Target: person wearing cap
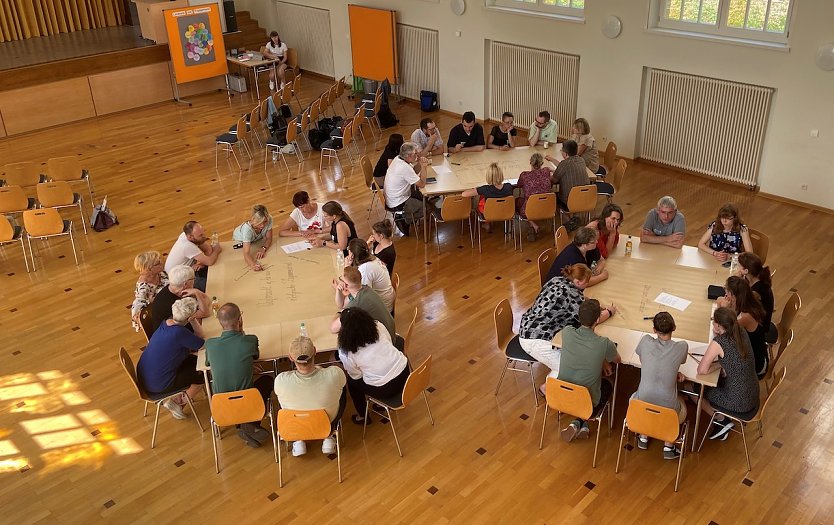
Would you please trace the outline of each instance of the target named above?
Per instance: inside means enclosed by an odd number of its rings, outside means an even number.
[[[210,366],[214,393],[231,392],[256,388],[260,393],[266,405],[272,390],[272,381],[270,376],[260,375],[257,380],[253,380],[253,362],[259,358],[258,338],[254,335],[244,333],[242,312],[235,303],[226,303],[217,312],[217,318],[224,331],[219,337],[207,339],[204,346],[206,350],[206,365]],[[271,437],[269,432],[261,427],[261,420],[239,425],[238,434],[251,448],[257,448]]]
[[[336,292],[335,297],[336,306],[340,310],[349,307],[359,308],[367,312],[372,318],[385,326],[392,340],[396,340],[395,320],[379,295],[367,285],[362,285],[362,275],[356,267],[346,266],[343,272],[343,277],[334,279],[332,285]],[[341,326],[340,315],[337,314],[331,325],[331,333],[339,333]]]
[[[316,349],[311,339],[300,335],[292,341],[289,350],[289,358],[295,365],[296,369],[279,374],[275,379],[274,386],[275,394],[282,409],[311,410],[324,409],[331,421],[334,430],[341,418],[346,402],[345,385],[346,381],[344,372],[340,368],[333,366],[324,368],[315,364]],[[336,439],[331,436],[322,441],[322,453],[329,454],[336,452]],[[297,457],[306,454],[306,442],[296,440],[293,444],[292,454]]]

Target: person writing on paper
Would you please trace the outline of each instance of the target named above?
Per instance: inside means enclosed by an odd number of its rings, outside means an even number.
[[[704,375],[720,369],[723,377],[716,387],[707,387],[701,407],[707,415],[712,417],[716,410],[733,412],[742,415],[746,418],[755,415],[759,407],[759,383],[756,375],[754,358],[747,333],[738,323],[736,314],[732,309],[721,307],[715,310],[712,323],[714,336],[698,366],[697,373]],[[721,416],[714,419],[709,438],[713,440],[726,440],[735,424],[730,420]],[[697,403],[697,398],[692,400]]]
[[[717,299],[716,304],[720,307],[730,308],[736,311],[739,325],[747,332],[754,357],[756,372],[760,379],[766,374],[769,359],[766,340],[769,326],[764,324],[765,310],[759,299],[752,291],[744,278],[735,275],[728,278],[725,285],[725,296]]]
[[[747,227],[740,219],[737,207],[731,203],[727,203],[720,208],[716,220],[710,224],[697,245],[700,250],[711,255],[718,261],[723,263],[729,259],[731,255],[752,249],[752,244]]]
[[[346,258],[348,254],[347,246],[350,241],[357,238],[355,227],[353,222],[349,216],[338,202],[334,201],[327,201],[322,208],[325,224],[330,224],[330,232],[327,234],[322,234],[310,240],[312,245],[318,247],[323,247],[337,250],[341,250]]]
[[[641,233],[641,242],[652,244],[661,244],[679,249],[683,246],[686,227],[684,215],[678,210],[675,199],[670,196],[664,196],[659,200],[656,208],[649,211],[646,217]]]
[[[473,197],[478,196],[479,200],[477,208],[480,216],[483,217],[484,208],[487,199],[493,199],[511,197],[513,196],[514,188],[512,184],[504,182],[504,176],[503,171],[497,163],[493,162],[487,169],[486,174],[486,184],[473,189],[464,190],[461,194],[464,197]],[[485,221],[483,224],[487,232],[491,232],[491,224]]]
[[[597,248],[598,236],[596,230],[588,227],[581,227],[577,232],[572,243],[564,248],[555,259],[546,277],[546,282],[560,275],[565,268],[577,264],[585,264],[591,269],[592,275],[588,282],[587,286],[592,286],[606,280],[609,275],[605,266],[606,262]]]
[[[426,187],[427,170],[423,168],[428,165],[428,160],[424,157],[419,157],[419,145],[409,141],[402,144],[398,157],[393,160],[388,168],[385,179],[384,194],[387,211],[403,211],[404,218],[396,220],[397,226],[405,237],[409,235],[410,225],[423,217],[423,196],[418,189]]]
[[[292,203],[295,208],[281,226],[278,233],[280,237],[288,237],[292,236],[310,239],[321,233],[324,222],[322,205],[311,199],[306,191],[298,191],[293,196]]]
[[[508,112],[503,112],[501,123],[492,127],[490,134],[487,140],[487,149],[498,149],[506,151],[515,147],[514,143],[517,132],[514,126],[514,117],[512,113]]]
[[[652,320],[655,337],[647,334],[642,337],[635,350],[641,362],[641,375],[638,390],[633,394],[632,398],[663,407],[670,408],[677,412],[680,424],[686,419],[687,412],[684,398],[678,394],[678,382],[684,382],[684,375],[678,371],[680,367],[688,358],[688,345],[686,341],[672,341],[672,334],[677,327],[672,315],[664,311],[656,314]],[[682,452],[673,443],[664,442],[663,459],[677,459]],[[636,445],[642,450],[648,449],[649,440],[648,436],[640,434]]]
[[[420,127],[412,133],[410,140],[419,146],[420,149],[419,156],[426,157],[443,154],[443,141],[438,128],[431,118],[423,118],[420,122]]]
[[[552,193],[552,177],[550,168],[544,165],[544,157],[539,153],[534,153],[530,159],[530,170],[522,172],[519,176],[516,187],[522,190],[522,197],[517,200],[517,207],[521,216],[529,221],[530,230],[528,233],[528,240],[534,242],[539,229],[538,224],[534,221],[527,219],[526,213],[526,204],[531,195]]]
[[[447,145],[449,153],[468,152],[478,152],[485,150],[485,144],[483,128],[480,124],[476,122],[475,114],[471,111],[468,111],[463,114],[461,123],[451,129]]]
[[[286,43],[282,42],[277,31],[273,31],[269,34],[270,39],[265,46],[263,54],[264,58],[279,61],[275,64],[275,68],[270,68],[270,79],[269,84],[270,90],[276,90],[276,71],[278,79],[280,79],[280,85],[279,89],[283,88],[285,83],[285,72],[287,68],[288,48]]]
[[[552,144],[557,143],[558,137],[558,123],[554,120],[552,120],[549,112],[545,110],[540,112],[530,127],[528,134],[528,142],[530,146],[542,145],[546,142]]]
[[[619,239],[619,230],[624,219],[624,214],[620,206],[610,203],[605,205],[598,219],[591,222],[586,226],[597,231],[599,235],[598,240],[596,245],[602,258],[608,258],[617,246]]]
[[[259,271],[263,270],[260,260],[265,256],[272,243],[272,232],[273,220],[266,207],[259,204],[253,207],[250,219],[239,226],[233,232],[233,237],[234,241],[243,243],[242,252],[247,266],[254,271]],[[253,258],[250,250],[252,243],[261,243]]]

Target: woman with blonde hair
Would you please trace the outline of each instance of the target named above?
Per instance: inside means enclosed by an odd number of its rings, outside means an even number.
[[[728,260],[730,255],[752,250],[752,245],[747,226],[740,220],[738,208],[733,203],[727,203],[720,208],[716,219],[708,227],[698,244],[700,250],[711,255],[717,260],[722,263]]]
[[[478,210],[479,214],[483,214],[486,199],[501,198],[509,197],[513,196],[514,188],[512,184],[504,182],[504,176],[503,171],[497,163],[493,162],[488,167],[485,174],[485,180],[486,184],[473,189],[469,189],[462,192],[462,197],[479,197]],[[487,231],[491,231],[491,225],[485,222],[485,227]]]
[[[152,303],[158,292],[169,284],[168,276],[163,268],[163,264],[160,252],[156,251],[148,251],[138,254],[135,258],[134,263],[134,267],[139,274],[135,287],[135,296],[131,308],[132,325],[135,331],[139,332],[140,328],[139,317],[143,308]]]
[[[530,159],[530,170],[522,172],[519,176],[516,187],[520,188],[523,193],[522,197],[517,202],[517,208],[521,216],[526,219],[526,203],[530,196],[537,194],[543,194],[552,193],[552,177],[550,168],[544,165],[544,157],[539,153],[534,153]],[[534,241],[540,227],[534,221],[527,219],[531,229],[528,233],[528,241]]]
[[[575,141],[578,146],[578,155],[582,157],[585,162],[588,169],[595,173],[599,173],[600,168],[599,161],[599,156],[594,137],[590,133],[591,129],[587,120],[583,118],[577,118],[573,123],[570,139]]]
[[[272,243],[272,234],[273,220],[267,209],[264,205],[259,204],[252,207],[251,218],[236,228],[233,233],[233,240],[242,244],[243,255],[246,263],[253,271],[259,271],[263,270],[260,260],[264,257]],[[251,245],[254,243],[261,243],[254,257],[251,255]]]

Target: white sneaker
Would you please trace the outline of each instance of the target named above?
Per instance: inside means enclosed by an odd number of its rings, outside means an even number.
[[[293,457],[298,457],[306,454],[307,450],[306,449],[306,443],[300,440],[293,442],[292,453]]]
[[[180,420],[186,419],[186,415],[183,411],[181,406],[176,403],[173,399],[168,399],[163,403],[163,407],[169,410],[174,418]]]
[[[269,81],[269,86],[270,90],[274,90],[275,88],[275,83],[273,81]]]
[[[328,455],[336,452],[336,442],[335,438],[331,436],[323,440],[322,445],[322,454]]]

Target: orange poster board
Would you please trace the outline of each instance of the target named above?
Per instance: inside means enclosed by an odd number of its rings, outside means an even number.
[[[353,71],[354,76],[380,81],[387,78],[393,84],[399,84],[398,71],[398,57],[396,27],[396,11],[370,8],[351,4],[348,7]]]
[[[177,84],[180,84],[227,74],[228,70],[219,12],[217,3],[163,10],[168,37],[169,48]]]

